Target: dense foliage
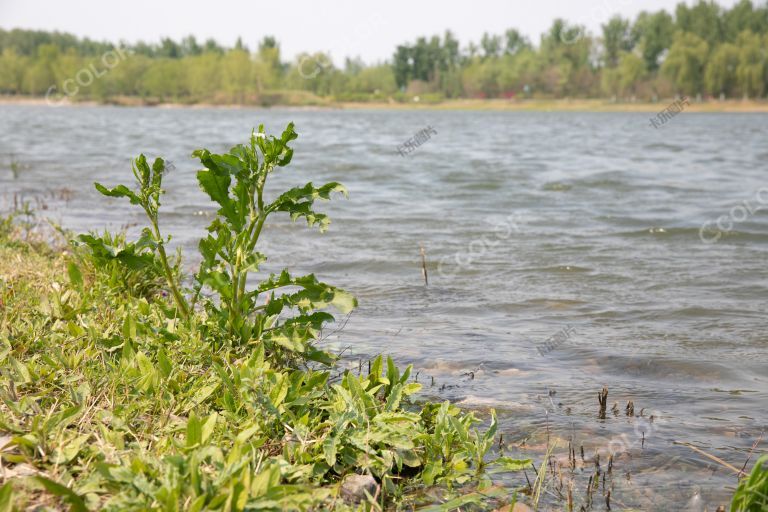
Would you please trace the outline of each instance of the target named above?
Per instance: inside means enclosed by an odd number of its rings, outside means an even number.
[[[512,28],[501,35],[485,34],[479,42],[464,46],[449,32],[396,47],[391,62],[367,66],[358,59],[346,59],[343,69],[335,68],[328,54],[301,54],[292,62],[283,62],[276,39],[266,36],[252,53],[239,39],[234,48],[223,48],[212,39],[200,44],[191,35],[179,42],[164,38],[159,44],[138,43],[129,47],[131,56],[105,71],[101,56],[113,46],[63,34],[18,30],[0,31],[0,94],[44,95],[53,90],[58,100],[68,80],[90,66],[99,79],[89,80],[86,72],[77,88],[72,82],[66,92],[77,91],[77,98],[106,100],[120,96],[140,97],[149,102],[162,101],[272,104],[277,103],[319,103],[325,99],[348,100],[408,100],[418,94],[423,102],[459,97],[605,97],[653,99],[677,94],[761,98],[768,92],[768,3],[756,6],[749,0],[741,0],[729,9],[712,2],[700,0],[694,6],[680,3],[672,14],[665,11],[641,12],[633,21],[616,15],[603,23],[600,35],[586,33],[582,27],[557,19],[536,46]]]
[[[293,277],[286,271],[253,284],[247,278],[266,257],[256,251],[261,229],[270,213],[282,212],[322,229],[328,226],[327,216],[314,211],[313,202],[343,188],[335,182],[316,188],[310,184],[268,197],[265,185],[270,174],[290,163],[295,133],[291,124],[278,138],[254,131],[248,142],[220,155],[202,149],[193,153],[205,167],[196,175],[202,189],[220,208],[199,246],[203,262],[191,282],[182,278],[181,254],[169,255],[158,223],[165,161],[137,157],[132,168],[137,187],[96,187],[107,196],[126,198],[145,211],[149,225],[135,242],[110,233],[80,235],[67,251],[55,250],[24,233],[24,223],[0,220],[0,510],[66,506],[71,510],[211,510],[404,509],[447,501],[464,506],[480,502],[509,503],[508,492],[492,486],[485,468],[514,472],[531,462],[489,456],[497,428],[494,414],[484,434],[475,429],[479,419],[449,404],[418,404],[408,399],[422,386],[387,358],[374,358],[367,371],[352,372],[340,366],[335,356],[319,349],[323,325],[334,318],[324,310],[331,305],[343,311],[355,306],[354,297],[311,276]],[[356,491],[347,484],[356,477],[371,484]]]

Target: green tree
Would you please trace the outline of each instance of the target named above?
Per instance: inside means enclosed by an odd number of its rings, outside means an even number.
[[[183,54],[182,47],[176,42],[169,38],[162,38],[160,46],[157,50],[155,54],[159,57],[163,57],[175,59],[181,58]]]
[[[675,39],[661,68],[661,73],[670,79],[679,93],[693,95],[700,93],[703,88],[704,69],[708,55],[709,47],[707,42],[693,33],[683,32],[675,35]]]
[[[388,65],[382,64],[369,67],[364,67],[355,75],[349,81],[349,89],[354,92],[359,93],[386,95],[393,94],[397,89],[392,68]]]
[[[766,58],[765,49],[762,45],[762,37],[747,30],[741,33],[737,38],[736,44],[739,50],[739,62],[736,74],[740,90],[745,97],[761,97],[765,89],[766,69]]]
[[[32,61],[32,65],[26,70],[23,82],[23,92],[33,95],[44,95],[48,92],[50,88],[56,86],[56,76],[53,67],[59,55],[59,51],[58,47],[52,44],[45,44],[38,47],[37,52],[37,57]]]
[[[712,53],[706,65],[705,78],[705,84],[708,92],[715,95],[723,94],[729,96],[735,94],[737,86],[737,70],[740,60],[740,55],[739,48],[733,44],[729,43],[724,43],[717,47]]]
[[[393,71],[396,81],[396,85],[400,88],[404,88],[411,79],[412,70],[411,61],[411,49],[406,45],[398,45],[395,53],[393,57]]]
[[[581,94],[594,80],[594,74],[591,68],[590,56],[593,52],[593,39],[586,34],[584,27],[569,24],[560,19],[555,19],[549,31],[542,37],[540,56],[546,64],[539,80],[541,89],[545,92],[558,96]]]
[[[286,84],[290,87],[311,91],[316,94],[321,95],[328,95],[340,92],[340,82],[342,78],[340,71],[336,69],[330,56],[321,52],[312,54],[304,53],[297,56],[296,66],[292,66],[286,78]]]
[[[530,43],[526,37],[521,34],[517,29],[508,29],[505,33],[505,43],[504,52],[509,55],[513,55],[531,47]]]
[[[642,56],[646,64],[646,68],[650,71],[657,71],[660,65],[660,57],[665,50],[669,49],[673,41],[675,30],[674,19],[665,11],[659,11],[655,13],[649,13],[644,11],[639,14],[632,28],[633,39],[637,41]]]
[[[179,100],[188,95],[188,91],[186,85],[188,81],[186,75],[187,70],[183,62],[179,59],[165,58],[154,62],[146,71],[142,78],[142,90],[144,94],[163,101],[172,100]]]
[[[131,96],[145,96],[149,94],[143,84],[143,77],[151,67],[155,65],[156,61],[142,54],[135,54],[122,61],[109,72],[102,80],[106,81],[113,94]]]
[[[458,67],[461,63],[461,57],[459,48],[460,44],[458,40],[450,30],[448,30],[444,33],[442,45],[443,50],[444,70],[446,70]]]
[[[618,74],[618,84],[621,95],[635,94],[639,83],[644,77],[646,73],[646,68],[645,61],[640,57],[630,52],[623,52],[620,56],[619,64],[617,68]]]
[[[541,59],[540,54],[531,48],[523,50],[514,56],[511,62],[514,72],[516,83],[512,84],[515,90],[519,92],[526,90],[526,86],[530,89],[537,87],[539,83],[539,78],[542,72],[544,65],[543,59]]]
[[[541,36],[541,51],[551,56],[556,55],[557,51],[563,47],[572,45],[576,43],[585,36],[585,31],[584,27],[570,24],[561,18],[557,18],[553,22],[548,32]]]
[[[489,59],[487,60],[476,60],[471,64],[464,67],[462,74],[462,79],[463,87],[467,94],[472,97],[493,98],[498,96],[500,91],[499,81],[501,68],[497,59]]]
[[[98,61],[92,58],[85,59],[79,56],[74,48],[70,48],[63,54],[57,53],[51,62],[51,68],[53,72],[55,85],[62,87],[65,80],[76,78],[79,71],[85,68],[89,73],[93,73],[87,66],[93,63],[95,71],[100,72],[103,67]],[[89,78],[84,78],[84,82],[89,81]],[[81,89],[87,88],[89,86],[83,86]],[[93,81],[98,81],[95,76]]]
[[[619,61],[619,57],[622,52],[627,52],[632,50],[635,44],[634,38],[630,28],[630,22],[620,16],[614,16],[607,23],[602,25],[603,43],[605,53],[604,58],[605,65],[609,67],[615,67]]]
[[[187,56],[194,56],[199,55],[203,52],[203,48],[198,44],[196,38],[192,35],[190,35],[181,40],[181,51],[182,55]]]
[[[191,57],[187,57],[183,61],[186,68],[187,84],[188,89],[193,98],[202,99],[213,99],[222,87],[222,68],[221,63],[222,57],[219,53],[208,51],[203,54]]]
[[[502,41],[500,36],[496,35],[492,35],[486,32],[482,36],[480,45],[482,49],[484,59],[494,58],[500,55],[502,51]]]
[[[18,54],[13,48],[5,47],[0,56],[0,92],[4,93],[19,94],[23,93],[23,87],[25,71],[29,64],[29,58]]]
[[[205,42],[203,47],[203,51],[206,52],[217,53],[223,55],[225,52],[223,48],[213,39],[208,38]]]
[[[259,45],[257,56],[257,61],[259,64],[257,71],[259,82],[262,88],[271,88],[277,86],[283,74],[283,65],[281,61],[280,47],[276,39],[271,36],[267,36],[262,39]]]
[[[232,49],[222,58],[222,70],[223,88],[230,101],[245,103],[248,95],[255,92],[254,81],[254,67],[250,56],[247,51],[240,49]]]
[[[242,37],[238,37],[235,44],[234,49],[239,51],[243,51],[248,53],[249,51],[248,47],[243,43]]]
[[[699,0],[695,5],[690,7],[683,3],[678,4],[676,10],[676,23],[679,31],[692,33],[704,40],[712,47],[724,40],[724,29],[722,11],[721,7],[714,1]]]

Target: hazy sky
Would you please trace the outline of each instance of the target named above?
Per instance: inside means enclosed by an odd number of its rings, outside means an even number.
[[[239,35],[251,49],[265,35],[274,35],[280,43],[284,58],[290,58],[303,51],[327,51],[338,62],[345,56],[360,56],[367,62],[388,59],[397,44],[412,40],[421,35],[442,34],[445,29],[452,29],[464,46],[469,40],[478,41],[483,32],[501,33],[510,26],[519,29],[536,43],[555,17],[585,25],[593,32],[614,13],[633,17],[638,11],[665,8],[672,12],[678,0],[393,0],[375,2],[348,0],[325,1],[309,0],[267,1],[221,0],[204,2],[192,0],[0,0],[0,27],[60,30],[100,40],[155,41],[167,36],[177,40],[191,33],[201,40],[211,37],[228,46],[233,44]],[[737,0],[720,0],[721,5],[732,6]]]

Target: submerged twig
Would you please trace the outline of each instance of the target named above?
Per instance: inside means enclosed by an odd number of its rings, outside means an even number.
[[[689,443],[683,442],[673,441],[674,444],[686,446],[706,457],[733,471],[738,475],[740,475],[741,471],[732,465],[717,457],[708,453],[701,449]]]

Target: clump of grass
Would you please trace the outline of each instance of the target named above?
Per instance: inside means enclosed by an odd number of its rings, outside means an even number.
[[[755,464],[749,476],[741,480],[735,493],[731,505],[731,511],[736,512],[762,512],[768,509],[768,456],[762,456]]]
[[[17,179],[20,173],[22,167],[20,162],[16,158],[14,154],[11,154],[9,168],[12,173],[13,179]]]
[[[327,196],[330,188],[298,187],[266,203],[263,184],[274,163],[290,161],[291,125],[281,138],[258,137],[222,156],[201,151],[203,188],[222,208],[201,244],[205,260],[190,289],[186,289],[179,258],[159,253],[166,241],[157,224],[163,163],[138,159],[133,169],[140,188],[99,188],[107,194],[127,197],[144,208],[151,225],[137,242],[109,234],[80,236],[68,253],[38,250],[10,229],[0,230],[0,420],[0,510],[66,506],[72,510],[208,510],[409,509],[437,501],[441,507],[503,504],[504,491],[494,487],[487,470],[515,472],[530,462],[489,457],[497,426],[493,413],[487,431],[478,431],[479,418],[450,404],[417,403],[411,398],[422,387],[411,378],[411,367],[399,369],[390,358],[376,357],[367,372],[333,374],[337,358],[315,348],[330,305],[351,304],[347,294],[309,277],[270,276],[254,289],[246,287],[246,276],[258,268],[255,243],[271,207],[325,227],[328,218],[311,210],[312,199]],[[341,491],[345,477],[355,474],[371,476],[375,485],[352,499]]]

